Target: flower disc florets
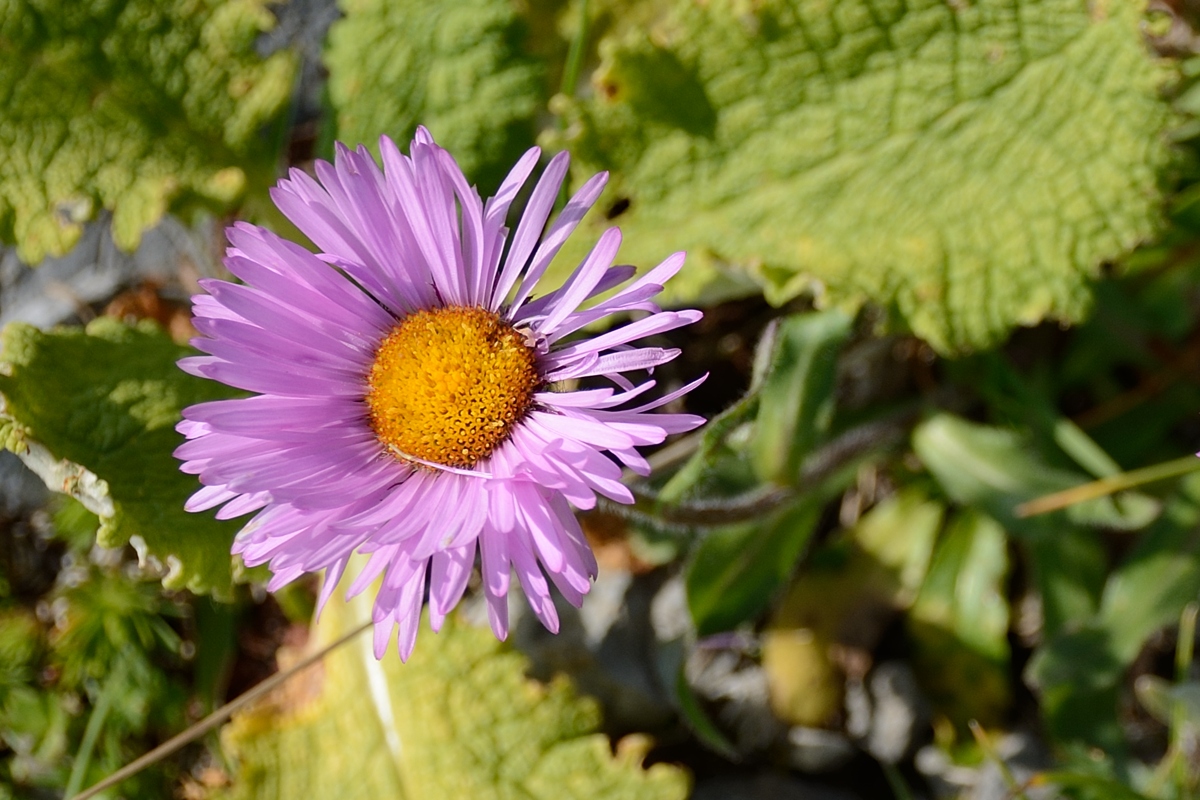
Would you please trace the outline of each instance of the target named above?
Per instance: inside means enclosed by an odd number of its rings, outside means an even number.
[[[372,427],[379,439],[397,454],[455,467],[472,467],[508,438],[512,429],[531,406],[540,381],[535,354],[520,333],[493,312],[480,308],[445,307],[414,312],[401,320],[379,347],[369,377],[370,389],[366,397]]]

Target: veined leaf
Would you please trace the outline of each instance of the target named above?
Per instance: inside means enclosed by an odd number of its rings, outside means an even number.
[[[404,147],[419,123],[427,126],[440,144],[449,150],[468,175],[488,186],[498,185],[507,169],[533,137],[533,119],[544,108],[547,98],[542,65],[521,52],[524,24],[511,0],[454,0],[432,3],[419,0],[340,0],[345,16],[331,28],[325,59],[330,71],[329,95],[337,115],[337,137],[352,147],[362,142],[376,152],[379,134],[388,134]]]
[[[824,302],[853,303],[865,298],[893,307],[912,329],[944,353],[987,346],[1000,341],[1013,326],[1051,318],[1078,321],[1089,308],[1088,280],[1102,261],[1123,254],[1154,230],[1159,217],[1156,175],[1166,160],[1167,105],[1157,97],[1164,73],[1149,56],[1139,31],[1142,3],[1126,0],[1090,4],[1074,0],[808,0],[755,2],[678,0],[652,25],[617,34],[603,42],[593,98],[559,106],[568,123],[558,141],[580,157],[579,175],[607,168],[615,175],[595,223],[614,215],[627,234],[623,259],[651,265],[681,247],[690,251],[689,273],[667,290],[689,298],[728,291],[730,280],[751,271],[776,303],[810,290]],[[573,249],[560,265],[578,263]]]
[[[144,230],[154,225],[169,207],[197,200],[226,206],[242,193],[249,177],[273,171],[275,151],[260,129],[276,117],[290,95],[295,58],[283,51],[262,60],[255,52],[256,37],[274,21],[263,0],[128,0],[122,3],[12,0],[0,12],[0,197],[0,241],[16,242],[20,257],[31,264],[65,252],[77,241],[84,223],[101,208],[112,211],[114,239],[121,248],[134,249]]]
[[[231,796],[248,800],[280,800],[317,797],[372,798],[580,798],[616,797],[647,800],[683,799],[688,791],[688,777],[679,769],[662,763],[643,770],[641,764],[648,742],[643,736],[623,739],[613,756],[606,736],[596,733],[600,712],[593,701],[577,698],[562,677],[547,685],[525,678],[526,660],[483,628],[474,628],[452,617],[438,635],[425,629],[419,646],[406,665],[393,655],[377,662],[367,635],[330,654],[307,685],[284,689],[274,702],[236,717],[221,736],[226,749],[240,764]],[[331,641],[370,618],[370,599],[361,595],[348,603],[330,602],[315,630],[316,647]]]
[[[242,522],[215,520],[211,513],[190,514],[182,506],[199,485],[194,477],[181,473],[171,452],[184,440],[174,429],[185,406],[230,396],[233,389],[185,374],[174,365],[177,360],[195,352],[172,342],[154,323],[146,322],[132,328],[109,318],[99,318],[85,328],[62,328],[47,333],[19,322],[8,325],[0,338],[0,391],[4,402],[0,418],[16,429],[6,442],[57,491],[73,495],[102,518],[97,541],[108,547],[122,546],[133,537],[140,556],[158,558],[167,568],[165,586],[227,595],[231,587],[230,545]]]

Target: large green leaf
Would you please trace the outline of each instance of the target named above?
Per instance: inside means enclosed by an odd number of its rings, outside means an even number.
[[[231,542],[241,522],[217,522],[210,513],[189,514],[182,509],[185,501],[199,486],[194,477],[181,473],[171,452],[184,440],[174,429],[185,406],[230,396],[231,389],[218,383],[189,376],[174,366],[177,359],[195,352],[174,343],[150,321],[131,328],[108,318],[99,318],[85,329],[64,327],[47,333],[19,322],[8,325],[0,338],[0,394],[4,395],[0,420],[8,429],[5,445],[19,453],[54,489],[75,496],[102,518],[98,541],[109,548],[123,545],[133,537],[140,556],[154,556],[166,566],[165,586],[226,595],[231,588]]]
[[[487,186],[497,185],[509,166],[532,139],[534,117],[544,109],[547,97],[541,64],[522,53],[524,26],[512,0],[450,0],[432,3],[421,0],[339,0],[346,17],[333,25],[324,59],[330,71],[329,96],[337,115],[337,137],[352,147],[361,142],[376,150],[379,134],[389,134],[403,147],[419,123],[427,126],[440,144],[452,152],[467,174]]]
[[[472,627],[452,617],[438,635],[425,628],[410,660],[404,665],[391,651],[381,662],[374,659],[370,637],[365,635],[327,656],[317,677],[301,678],[274,702],[236,717],[221,736],[225,749],[240,762],[231,796],[248,800],[285,800],[289,798],[454,798],[532,800],[536,798],[620,798],[654,800],[686,797],[689,779],[680,769],[664,764],[641,768],[647,740],[635,736],[622,741],[613,755],[606,735],[595,733],[600,717],[595,702],[576,697],[564,678],[545,685],[526,678],[527,661],[484,628]],[[335,639],[370,618],[372,601],[362,594],[349,603],[331,601],[317,626],[314,638],[318,645]]]
[[[277,115],[290,95],[295,58],[283,51],[262,60],[255,52],[256,37],[274,21],[263,0],[127,0],[120,2],[61,0],[8,0],[0,5],[0,167],[0,240],[17,243],[21,257],[31,264],[69,249],[81,233],[81,225],[101,207],[112,211],[115,241],[130,250],[171,205],[198,200],[226,204],[237,198],[250,178],[273,171],[275,150],[260,129]]]
[[[808,290],[827,302],[856,302],[865,297],[895,308],[913,330],[944,352],[993,345],[1013,326],[1050,318],[1078,320],[1089,307],[1087,281],[1101,262],[1124,253],[1154,230],[1159,214],[1156,175],[1168,156],[1163,133],[1170,116],[1157,91],[1164,76],[1146,50],[1139,27],[1141,4],[1130,0],[1088,4],[1079,0],[765,0],[761,2],[676,0],[655,24],[615,34],[599,45],[604,61],[594,77],[594,97],[560,106],[569,123],[558,141],[578,155],[582,173],[609,168],[615,176],[595,223],[612,216],[627,232],[624,259],[650,265],[678,248],[690,251],[689,273],[667,290],[692,296],[729,288],[727,279],[751,270],[776,303]]]

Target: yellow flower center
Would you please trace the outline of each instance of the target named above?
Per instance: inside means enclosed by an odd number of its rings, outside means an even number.
[[[536,354],[514,328],[496,314],[482,308],[446,307],[418,311],[402,319],[384,340],[377,353],[369,375],[370,388],[366,397],[371,425],[379,440],[402,456],[407,455],[454,467],[471,467],[507,439],[511,431],[528,410],[541,380],[536,367]]]

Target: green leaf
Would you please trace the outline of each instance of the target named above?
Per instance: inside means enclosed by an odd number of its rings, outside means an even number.
[[[28,610],[17,608],[0,611],[0,709],[6,705],[9,694],[23,685],[34,682],[36,659],[41,648],[40,631],[36,617]]]
[[[3,330],[0,389],[4,402],[3,415],[25,429],[23,458],[53,489],[74,496],[102,518],[97,540],[106,547],[118,547],[133,539],[141,557],[155,557],[169,569],[163,580],[165,586],[226,595],[231,591],[231,543],[241,521],[217,522],[211,513],[185,513],[183,503],[200,486],[194,477],[181,473],[172,452],[184,439],[173,429],[186,405],[229,397],[232,390],[220,384],[186,375],[175,366],[176,360],[195,352],[173,343],[155,324],[147,322],[131,328],[108,318],[98,318],[85,329],[62,328],[47,332],[16,322]]]
[[[275,146],[261,129],[276,118],[290,95],[295,57],[283,51],[263,60],[255,52],[256,37],[274,21],[262,0],[128,0],[122,3],[12,0],[0,14],[0,124],[0,240],[17,243],[20,257],[30,264],[67,251],[79,237],[83,224],[102,208],[111,211],[116,244],[130,250],[168,208],[184,208],[195,201],[225,207],[238,198],[248,182],[261,182],[274,171]]]
[[[746,432],[753,416],[759,408],[759,397],[753,386],[748,393],[723,412],[712,419],[698,432],[699,444],[691,457],[664,485],[657,498],[658,508],[675,504],[689,496],[701,494],[710,494],[714,477],[728,461],[745,457],[741,447],[731,447],[728,443],[735,433]],[[746,474],[751,472],[747,464]],[[748,480],[754,476],[749,473]]]
[[[1136,792],[1120,780],[1100,775],[1091,775],[1081,772],[1061,770],[1040,773],[1039,786],[1050,785],[1072,790],[1072,796],[1082,800],[1143,800],[1150,800],[1147,796]]]
[[[801,463],[829,428],[834,410],[834,392],[838,355],[851,330],[852,319],[840,311],[832,310],[821,313],[794,315],[782,320],[779,325],[772,366],[762,385],[752,450],[758,475],[765,481],[789,484],[798,479]]]
[[[1048,530],[1049,535],[1029,543],[1029,558],[1032,564],[1033,577],[1041,596],[1043,633],[1046,638],[1051,638],[1064,630],[1084,623],[1097,611],[1108,566],[1104,541],[1090,531],[1076,527],[1064,525],[1057,529]]]
[[[821,504],[814,499],[809,499],[757,523],[747,523],[713,531],[701,541],[686,569],[685,577],[689,608],[699,636],[730,630],[762,613],[787,581],[813,532],[821,512]]]
[[[946,509],[941,503],[928,498],[923,491],[910,486],[876,506],[848,534],[866,557],[888,572],[894,585],[891,590],[898,605],[909,606],[926,578],[937,536]]]
[[[1101,598],[1098,621],[1109,633],[1110,645],[1123,664],[1131,663],[1147,638],[1156,631],[1177,621],[1184,606],[1200,594],[1200,475],[1191,475],[1184,479],[1180,491],[1169,501],[1162,518],[1144,534],[1133,551],[1108,579]]]
[[[1145,533],[1131,554],[1112,574],[1103,588],[1097,611],[1053,636],[1035,653],[1027,671],[1027,682],[1040,691],[1043,711],[1050,732],[1061,740],[1078,740],[1105,747],[1120,745],[1124,741],[1117,716],[1118,689],[1147,638],[1162,628],[1176,622],[1184,606],[1200,593],[1200,475],[1184,479],[1181,491],[1169,500],[1163,515]],[[1105,567],[1101,551],[1098,570]],[[1051,633],[1062,628],[1048,625]]]
[[[1075,423],[1058,412],[1053,400],[1032,389],[1001,354],[990,352],[973,359],[963,359],[979,370],[974,374],[961,377],[972,381],[994,409],[999,410],[1014,421],[1028,426],[1035,435],[1044,440],[1053,441],[1061,451],[1093,476],[1099,478],[1115,475],[1122,471],[1120,465]],[[950,362],[949,367],[957,366],[954,362]]]
[[[1089,306],[1088,281],[1101,263],[1125,253],[1155,230],[1160,218],[1157,175],[1167,160],[1168,105],[1158,97],[1165,73],[1148,52],[1139,29],[1141,4],[1134,2],[1083,3],[1078,0],[1001,0],[881,2],[877,0],[765,0],[761,2],[677,0],[652,24],[619,30],[600,44],[601,61],[592,98],[557,105],[567,123],[556,141],[578,155],[578,176],[611,169],[614,179],[592,222],[598,228],[613,216],[626,232],[625,260],[650,265],[682,247],[690,252],[688,273],[667,289],[684,298],[732,292],[749,272],[759,280],[774,303],[811,291],[822,303],[856,303],[866,298],[894,308],[916,333],[945,353],[989,346],[1001,341],[1013,325],[1082,318]],[[560,259],[560,269],[577,262],[582,241]]]
[[[687,678],[684,668],[681,664],[674,682],[674,697],[682,720],[697,738],[710,749],[730,760],[737,760],[739,756],[737,748],[710,718],[698,699]]]
[[[1200,683],[1192,682],[1172,684],[1157,676],[1151,675],[1143,675],[1136,681],[1135,688],[1139,701],[1156,719],[1165,724],[1172,725],[1178,718],[1182,718],[1184,724],[1195,736],[1195,731],[1200,730]]]
[[[640,764],[649,744],[645,737],[626,737],[612,754],[607,736],[595,732],[600,720],[595,702],[577,697],[561,676],[547,686],[526,678],[527,662],[521,655],[496,640],[487,629],[471,627],[452,616],[438,635],[422,629],[419,645],[406,665],[391,650],[381,662],[374,659],[370,636],[362,636],[329,655],[318,673],[284,689],[274,702],[240,715],[222,732],[223,748],[239,762],[231,797],[260,800],[321,797],[353,798],[501,798],[508,799],[617,797],[650,800],[684,799],[688,790],[688,777],[679,768],[660,763],[644,770]],[[313,636],[317,648],[370,619],[371,599],[362,594],[346,605],[336,599],[326,608]]]
[[[1046,633],[1053,636],[1063,624],[1088,618],[1095,610],[1106,569],[1103,543],[1096,534],[1080,525],[1093,522],[1113,527],[1132,528],[1147,524],[1160,509],[1154,500],[1136,494],[1090,501],[1070,508],[1065,515],[1045,515],[1029,518],[1017,518],[1013,509],[1022,502],[1088,481],[1085,475],[1049,465],[1038,455],[1027,438],[1012,430],[975,424],[947,414],[936,415],[913,432],[913,448],[948,496],[957,503],[983,511],[1030,546],[1035,578],[1042,596]]]
[[[913,433],[914,450],[950,498],[961,504],[978,506],[1003,524],[1010,532],[1036,538],[1062,527],[1062,519],[1046,515],[1024,519],[1015,516],[1014,507],[1028,500],[1088,482],[1090,478],[1082,473],[1050,465],[1037,452],[1028,438],[1015,431],[972,423],[948,414],[939,414],[922,424]],[[1069,520],[1076,523],[1122,529],[1135,529],[1147,525],[1159,512],[1159,504],[1151,498],[1132,492],[1076,504],[1065,511]]]
[[[741,491],[768,481],[785,485],[798,481],[802,463],[828,431],[833,416],[837,355],[850,333],[851,319],[839,311],[793,315],[770,323],[756,346],[751,384],[744,396],[710,421],[700,433],[696,451],[662,488],[656,499],[660,509],[692,496],[712,497],[719,488],[728,489],[744,482]],[[734,475],[745,480],[727,480]]]
[[[542,64],[521,52],[526,27],[511,0],[449,0],[433,3],[416,0],[339,0],[345,17],[332,26],[324,59],[329,69],[329,96],[337,115],[337,137],[352,147],[362,142],[377,153],[377,137],[387,133],[404,148],[419,123],[427,126],[439,143],[450,151],[467,174],[486,187],[496,187],[512,163],[534,138],[534,117],[544,110],[547,98]]]
[[[934,552],[932,564],[907,618],[913,642],[916,673],[935,705],[961,727],[972,718],[987,724],[998,723],[1011,700],[1008,634],[1010,612],[1004,589],[1008,568],[1007,539],[1000,525],[985,515],[969,511],[953,519]]]
[[[1041,715],[1049,735],[1059,742],[1081,742],[1088,746],[1101,748],[1111,755],[1123,754],[1128,746],[1117,718],[1119,690],[1117,685],[1124,668],[1111,649],[1105,630],[1089,625],[1057,637],[1049,644],[1036,652],[1026,671],[1026,682],[1038,693]]]

